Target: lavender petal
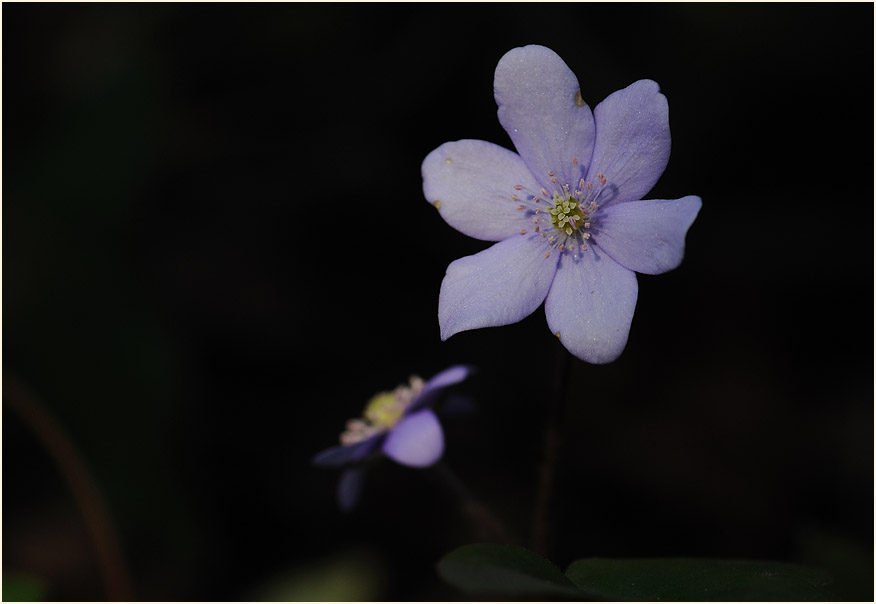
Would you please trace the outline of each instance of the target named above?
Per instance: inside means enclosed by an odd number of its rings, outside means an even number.
[[[637,272],[649,274],[659,274],[676,268],[683,259],[686,233],[696,217],[702,205],[701,199],[695,195],[674,200],[646,200],[612,205],[600,212],[598,246],[624,267]]]
[[[557,255],[545,257],[548,247],[540,237],[531,235],[518,235],[498,243],[477,254],[459,259],[450,264],[440,289],[438,313],[442,341],[459,332],[478,328],[511,324],[521,320],[533,312],[544,301],[556,271]]]
[[[338,482],[337,493],[337,498],[340,509],[345,512],[350,512],[355,508],[360,499],[366,471],[364,467],[356,467],[346,469],[342,472]]]
[[[521,191],[515,190],[515,184],[536,192],[539,188],[520,156],[498,145],[478,140],[462,140],[443,144],[428,155],[422,164],[423,190],[426,198],[439,212],[442,218],[455,229],[474,238],[490,241],[500,241],[515,234],[529,223],[521,211],[511,195],[525,195]]]
[[[473,367],[465,365],[456,365],[442,371],[431,378],[426,382],[423,389],[418,396],[412,403],[408,410],[408,414],[421,408],[434,404],[442,390],[448,387],[464,380],[474,371]]]
[[[390,432],[383,444],[382,450],[390,458],[403,465],[414,467],[428,467],[440,459],[444,450],[444,440],[443,431],[435,413],[430,409],[423,409],[403,418]]]
[[[668,162],[671,143],[667,99],[660,93],[658,84],[650,80],[640,80],[610,95],[595,108],[596,137],[592,159],[586,178],[596,184],[599,174],[603,174],[610,184],[610,199],[615,203],[642,199],[654,185],[662,174]]]
[[[637,299],[638,288],[635,273],[620,265],[607,255],[591,247],[576,261],[566,254],[563,258],[545,303],[546,318],[551,331],[571,353],[580,359],[595,364],[608,363],[618,358],[625,348]]]
[[[319,453],[312,459],[312,463],[317,466],[328,467],[336,467],[362,460],[374,450],[383,434],[377,434],[361,442],[350,445],[340,445],[325,450]]]
[[[593,149],[595,132],[593,115],[588,105],[583,101],[577,77],[556,53],[544,46],[531,45],[511,50],[502,57],[496,69],[494,81],[494,92],[497,103],[499,120],[511,138],[518,152],[540,184],[550,191],[557,188],[550,180],[549,171],[554,171],[561,184],[574,186],[585,173]],[[573,157],[577,159],[578,167],[572,164]]]

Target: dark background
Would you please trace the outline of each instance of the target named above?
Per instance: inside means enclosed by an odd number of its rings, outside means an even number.
[[[703,197],[703,209],[689,233],[683,266],[667,275],[641,276],[639,302],[625,354],[607,367],[573,362],[552,514],[551,559],[563,568],[578,557],[688,556],[769,559],[814,564],[834,571],[842,600],[873,597],[873,5],[865,4],[91,4],[5,4],[3,8],[3,573],[40,584],[44,598],[88,600],[107,597],[84,523],[57,464],[9,402],[20,383],[54,415],[93,473],[116,529],[137,599],[454,599],[461,596],[438,580],[433,564],[441,555],[479,536],[437,473],[383,463],[370,474],[360,508],[345,516],[334,505],[335,472],[309,465],[375,392],[463,361],[478,366],[479,374],[456,389],[478,401],[476,414],[446,421],[445,463],[527,546],[556,348],[541,309],[514,326],[466,332],[440,343],[437,319],[438,289],[448,263],[488,247],[447,226],[422,196],[420,164],[429,151],[446,141],[472,137],[511,146],[496,117],[492,88],[494,67],[506,50],[534,42],[552,47],[578,76],[589,105],[641,78],[655,79],[669,100],[674,149],[667,170],[649,198]],[[343,582],[350,592],[320,592]]]

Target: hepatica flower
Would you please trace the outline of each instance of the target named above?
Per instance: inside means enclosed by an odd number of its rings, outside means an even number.
[[[582,97],[577,79],[561,58],[548,48],[533,45],[511,50],[500,60],[495,73],[494,88],[499,120],[513,141],[517,154],[487,141],[467,140],[446,143],[427,155],[422,167],[424,193],[447,223],[468,236],[498,243],[475,255],[450,263],[439,294],[439,320],[442,341],[463,330],[516,323],[544,304],[548,327],[573,355],[592,364],[615,361],[626,345],[638,294],[636,273],[659,274],[677,267],[683,258],[685,236],[702,204],[696,195],[673,200],[642,200],[664,171],[671,150],[667,102],[655,82],[643,79],[609,96],[592,111]]]
[[[400,385],[392,391],[377,394],[367,404],[362,418],[349,420],[340,438],[341,444],[323,451],[313,458],[314,465],[344,467],[338,486],[339,506],[346,511],[352,509],[357,503],[365,472],[363,462],[381,453],[400,464],[417,468],[429,467],[441,459],[444,449],[444,439],[442,427],[432,407],[438,400],[443,389],[467,379],[472,370],[469,366],[457,365],[440,372],[427,381],[415,376],[405,385]]]

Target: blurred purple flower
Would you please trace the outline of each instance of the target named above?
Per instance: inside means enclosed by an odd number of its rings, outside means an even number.
[[[428,467],[440,460],[444,450],[444,434],[440,423],[432,407],[444,389],[466,379],[472,372],[472,367],[457,365],[440,372],[427,381],[415,376],[411,378],[408,385],[401,385],[392,391],[379,393],[370,400],[366,407],[362,418],[349,420],[340,438],[342,444],[323,451],[314,457],[313,462],[316,466],[345,467],[338,484],[338,500],[343,511],[350,511],[358,501],[363,482],[365,469],[361,462],[375,454],[381,453],[402,465],[418,468]]]
[[[677,267],[683,258],[685,235],[701,208],[701,199],[693,195],[674,200],[641,200],[665,170],[670,150],[668,104],[655,82],[643,79],[609,96],[592,112],[581,96],[578,80],[558,55],[546,47],[533,45],[511,50],[500,60],[495,73],[494,89],[499,119],[519,153],[484,141],[466,140],[445,143],[427,156],[422,165],[424,194],[448,224],[470,237],[499,242],[480,253],[451,262],[441,286],[438,314],[442,341],[463,330],[512,324],[531,314],[544,302],[548,326],[574,356],[594,364],[614,361],[625,348],[639,290],[635,273],[659,274]]]

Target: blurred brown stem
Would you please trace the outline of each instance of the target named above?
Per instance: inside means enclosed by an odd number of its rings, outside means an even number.
[[[5,402],[35,434],[38,439],[47,450],[70,488],[94,546],[99,570],[103,580],[107,597],[111,601],[133,601],[133,595],[126,566],[104,503],[96,483],[78,451],[60,424],[52,414],[24,384],[8,374],[3,374],[3,397]]]
[[[443,462],[439,462],[435,467],[438,473],[459,498],[461,507],[463,511],[477,528],[477,540],[509,544],[514,542],[508,534],[504,526],[484,505],[477,501],[468,489],[448,466]]]

